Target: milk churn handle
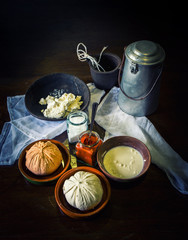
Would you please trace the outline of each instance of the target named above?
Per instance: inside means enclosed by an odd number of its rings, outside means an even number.
[[[154,88],[156,84],[157,83],[160,76],[162,72],[162,67],[154,83],[148,93],[142,97],[136,98],[129,96],[125,93],[121,86],[121,82],[120,79],[122,71],[122,68],[124,64],[125,60],[125,57],[123,52],[122,62],[120,66],[119,74],[118,75],[118,81],[119,87],[125,96],[129,98],[130,99],[137,101],[145,99],[152,91]]]

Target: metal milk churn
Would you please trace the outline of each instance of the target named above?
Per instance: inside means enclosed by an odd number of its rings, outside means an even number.
[[[127,46],[124,53],[122,61],[122,71],[123,69],[121,80],[120,79],[120,73],[119,76],[119,86],[120,88],[118,98],[118,103],[121,110],[131,115],[136,116],[145,116],[150,114],[154,112],[157,108],[159,100],[160,84],[161,75],[162,71],[163,63],[165,57],[165,53],[163,49],[159,44],[145,40],[141,40],[133,43]]]

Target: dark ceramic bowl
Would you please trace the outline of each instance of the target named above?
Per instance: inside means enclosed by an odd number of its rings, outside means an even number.
[[[71,169],[62,175],[57,182],[55,188],[55,198],[60,210],[68,216],[72,218],[82,218],[89,217],[96,214],[102,210],[105,207],[109,200],[111,195],[111,188],[108,180],[104,175],[103,173],[96,169],[91,167],[81,166],[83,167],[79,167]],[[67,202],[62,190],[65,180],[68,179],[78,171],[85,171],[90,172],[96,175],[101,181],[101,182],[103,189],[103,196],[101,202],[93,209],[86,211],[81,211],[78,209],[73,207]]]
[[[68,168],[70,163],[70,154],[68,150],[65,146],[65,145],[58,141],[54,140],[47,139],[43,139],[41,140],[40,140],[33,142],[26,147],[22,152],[19,158],[18,162],[18,166],[21,173],[25,178],[27,180],[32,183],[37,184],[43,184],[52,183],[56,181]],[[30,170],[28,170],[25,164],[26,158],[25,160],[26,151],[29,150],[37,141],[44,141],[42,142],[50,141],[56,145],[58,147],[62,154],[64,162],[64,168],[62,164],[60,166],[56,171],[48,175],[41,176],[33,174]]]
[[[149,167],[151,162],[151,156],[149,151],[145,144],[139,140],[135,138],[127,136],[116,136],[118,137],[114,137],[110,138],[103,143],[100,147],[97,153],[97,161],[100,168],[106,176],[116,181],[123,182],[129,182],[137,179],[143,175],[145,174]],[[133,148],[139,151],[143,158],[144,162],[143,168],[142,169],[140,173],[136,176],[132,178],[119,178],[112,175],[106,170],[104,165],[103,162],[104,157],[107,152],[111,149],[118,146],[128,146]]]
[[[83,105],[82,103],[80,110],[82,110],[86,109],[89,103],[90,99],[90,93],[89,89],[85,83],[81,80],[75,76],[63,73],[52,73],[54,74],[47,75],[35,81],[30,87],[27,91],[25,97],[25,104],[27,109],[33,116],[43,120],[56,121],[62,120],[66,119],[64,117],[56,119],[57,118],[49,118],[45,117],[41,111],[41,110],[45,108],[45,105],[40,105],[39,102],[41,98],[45,98],[49,95],[56,92],[57,90],[61,91],[61,94],[66,93],[72,93],[77,96],[82,96],[81,101],[83,101]]]
[[[104,53],[102,56],[100,61],[99,64],[104,68],[105,72],[101,71],[98,71],[97,69],[93,67],[90,61],[89,62],[91,76],[96,87],[100,89],[107,90],[111,89],[113,86],[117,85],[118,81],[118,75],[121,62],[121,60],[117,55],[110,53]],[[98,61],[99,56],[100,55],[95,56],[95,57]]]

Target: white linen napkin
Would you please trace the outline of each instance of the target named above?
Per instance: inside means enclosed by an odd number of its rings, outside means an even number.
[[[171,183],[178,191],[184,194],[188,194],[188,163],[181,158],[168,144],[162,137],[158,132],[151,122],[145,117],[136,117],[129,115],[121,110],[118,105],[117,101],[119,90],[120,88],[114,87],[105,97],[99,106],[96,117],[96,122],[102,127],[106,130],[105,139],[107,139],[112,136],[125,135],[134,137],[142,141],[148,148],[151,154],[151,161],[161,169],[165,172]]]
[[[11,121],[4,124],[2,131],[0,135],[0,165],[9,165],[13,164],[18,159],[21,152],[27,145],[34,141],[41,139],[51,139],[64,132],[67,128],[66,120],[60,121],[47,121],[38,119],[32,116],[26,109],[24,99],[25,95],[19,95],[21,96],[7,97],[7,106],[10,118]],[[90,113],[92,104],[95,101],[99,102],[101,98],[105,92],[96,88],[93,83],[89,83],[88,85],[91,95],[90,103],[88,107],[88,114],[91,115]]]

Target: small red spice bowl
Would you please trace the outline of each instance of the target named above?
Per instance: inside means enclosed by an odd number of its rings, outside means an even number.
[[[97,153],[97,161],[100,168],[105,175],[112,179],[116,181],[123,182],[129,182],[137,179],[144,175],[147,171],[150,165],[151,161],[151,156],[149,151],[145,144],[141,141],[135,138],[128,136],[118,136],[110,138],[103,143],[100,147]],[[131,147],[135,149],[142,155],[143,159],[143,167],[140,173],[137,175],[131,178],[119,178],[110,174],[106,169],[103,163],[104,157],[107,152],[113,148],[120,146],[126,146]]]
[[[55,189],[55,198],[60,210],[68,216],[72,218],[78,219],[81,218],[89,217],[99,212],[105,207],[109,200],[111,195],[111,189],[109,181],[107,179],[102,172],[94,168],[85,166],[75,168],[71,169],[63,174],[59,179],[56,184]],[[96,175],[101,181],[101,182],[103,189],[103,196],[101,202],[94,208],[90,210],[86,211],[81,211],[78,209],[71,206],[67,201],[64,195],[63,190],[63,186],[66,179],[68,179],[78,171],[83,171],[90,172]]]
[[[27,180],[32,183],[37,184],[43,184],[52,183],[58,179],[68,168],[70,163],[70,155],[69,151],[64,144],[56,140],[48,139],[43,139],[33,142],[26,147],[22,152],[19,158],[18,162],[18,166],[21,173],[25,178]],[[25,164],[26,158],[25,160],[26,152],[26,151],[30,149],[36,142],[40,142],[39,141],[45,142],[50,141],[58,147],[58,148],[61,152],[63,158],[64,164],[64,166],[61,164],[59,168],[54,172],[52,174],[41,176],[33,174],[26,166]]]

